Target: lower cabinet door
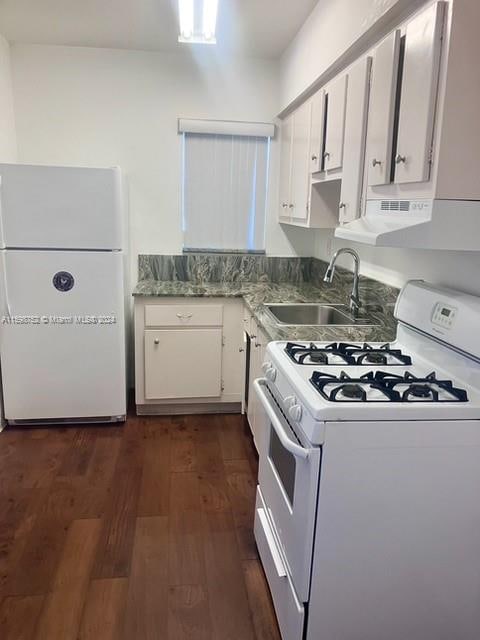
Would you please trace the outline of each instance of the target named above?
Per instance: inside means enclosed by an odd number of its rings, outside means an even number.
[[[222,328],[213,329],[149,330],[144,331],[145,381],[145,397],[150,400],[157,399],[206,398],[221,396],[222,351]]]

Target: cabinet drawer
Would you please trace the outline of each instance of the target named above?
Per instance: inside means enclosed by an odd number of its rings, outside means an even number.
[[[254,528],[255,538],[261,560],[267,579],[271,593],[282,638],[290,640],[302,640],[304,625],[304,606],[299,601],[280,552],[276,542],[262,497],[257,487],[257,495]]]
[[[145,327],[166,327],[193,326],[197,327],[204,326],[222,326],[223,322],[223,305],[188,305],[145,305]]]
[[[222,348],[222,328],[206,329],[184,329],[148,330],[144,332],[145,382],[145,395],[146,399],[207,398],[221,396]]]

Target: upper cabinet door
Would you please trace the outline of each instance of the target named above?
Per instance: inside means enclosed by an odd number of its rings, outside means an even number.
[[[405,39],[405,47],[396,156],[395,183],[404,183],[428,181],[430,173],[430,155],[432,146],[434,115],[438,83],[439,64],[445,2],[438,2],[422,12],[407,25]]]
[[[293,113],[284,119],[281,124],[281,150],[280,163],[279,206],[280,204],[279,215],[280,219],[289,218],[291,210],[289,207],[290,203],[291,177],[292,144],[293,124]]]
[[[326,88],[325,95],[326,122],[324,152],[323,153],[323,169],[327,171],[342,168],[346,102],[347,86],[347,75],[343,74],[335,78]]]
[[[310,181],[309,162],[310,135],[311,113],[311,101],[307,101],[297,108],[294,113],[293,124],[292,151],[291,203],[290,204],[292,218],[301,221],[306,221],[308,217],[308,189]]]
[[[324,91],[320,90],[311,98],[311,121],[309,162],[310,166],[310,172],[313,173],[321,171],[322,167],[322,148],[324,124],[324,106],[325,102]]]
[[[369,186],[376,186],[390,183],[391,177],[392,146],[394,131],[395,105],[400,46],[400,31],[398,30],[387,37],[376,49],[374,53],[368,124],[367,161]]]
[[[341,198],[339,216],[340,223],[349,222],[360,215],[360,203],[363,184],[364,162],[367,116],[368,92],[372,58],[366,57],[361,59],[352,66],[348,72],[348,92],[345,125],[345,137],[343,157],[343,166],[341,188]]]

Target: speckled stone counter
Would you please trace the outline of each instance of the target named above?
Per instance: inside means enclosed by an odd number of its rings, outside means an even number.
[[[134,296],[161,297],[242,297],[258,324],[265,332],[271,340],[277,340],[360,341],[390,341],[394,339],[396,330],[396,323],[393,317],[393,307],[398,291],[368,278],[360,278],[360,293],[363,305],[362,311],[375,326],[322,327],[303,325],[277,325],[264,307],[265,303],[305,302],[317,302],[343,304],[348,302],[351,289],[351,274],[340,269],[331,286],[320,281],[316,286],[307,282],[296,283],[259,281],[255,282],[235,281],[207,282],[201,283],[182,280],[158,280],[151,277],[140,279],[133,293]]]

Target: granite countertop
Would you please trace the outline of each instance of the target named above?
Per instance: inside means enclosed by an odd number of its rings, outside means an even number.
[[[394,303],[390,296],[383,296],[381,286],[374,288],[360,285],[360,293],[363,303],[362,312],[376,325],[372,326],[339,326],[277,325],[265,308],[264,303],[298,303],[317,302],[343,304],[347,303],[351,288],[351,283],[338,283],[331,285],[320,283],[317,287],[309,283],[235,282],[209,282],[198,284],[188,281],[170,280],[140,279],[132,294],[137,297],[241,297],[260,326],[271,340],[280,340],[357,341],[373,341],[388,342],[395,338],[396,322],[393,316]]]

